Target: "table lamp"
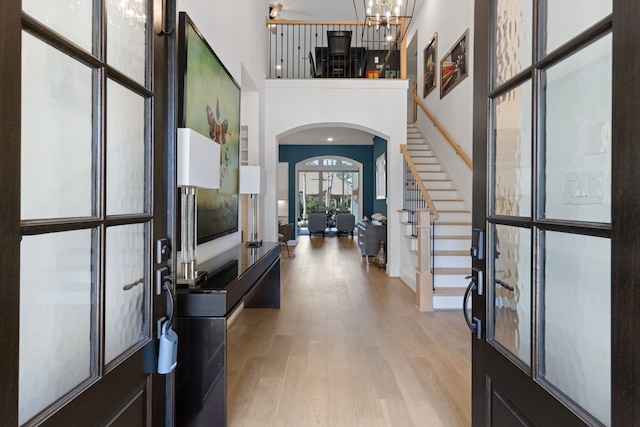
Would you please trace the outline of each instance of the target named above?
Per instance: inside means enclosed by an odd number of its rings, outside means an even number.
[[[252,216],[250,240],[246,243],[248,247],[257,247],[261,246],[262,242],[259,238],[258,233],[258,217],[259,213],[257,207],[257,198],[260,194],[264,194],[265,180],[263,169],[259,166],[240,166],[240,185],[239,194],[250,194]]]
[[[195,287],[197,272],[196,248],[197,242],[197,188],[204,188],[215,189],[220,187],[220,145],[212,140],[189,128],[179,128],[177,132],[177,186],[181,188],[181,260],[183,277],[178,279],[179,284],[187,284],[191,287]]]

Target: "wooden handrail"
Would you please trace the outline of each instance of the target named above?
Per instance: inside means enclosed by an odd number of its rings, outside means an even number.
[[[407,144],[400,144],[400,150],[403,155],[412,174],[415,178],[421,193],[427,205],[431,210],[431,216],[433,220],[437,220],[439,217],[439,213],[435,206],[435,205],[422,181],[423,180],[419,178],[419,174],[412,160],[407,148]]]
[[[413,89],[409,91],[412,96],[414,100],[414,104],[419,106],[423,111],[429,118],[433,123],[436,128],[440,131],[445,138],[471,170],[473,168],[472,161],[446,130],[440,123],[437,119],[427,108],[417,95],[417,82]]]

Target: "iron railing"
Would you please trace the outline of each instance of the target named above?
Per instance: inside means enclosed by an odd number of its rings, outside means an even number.
[[[297,21],[267,20],[268,40],[268,78],[296,79],[338,77],[355,78],[375,77],[388,78],[400,78],[400,55],[399,46],[402,34],[401,26],[393,26],[379,29],[356,23],[333,23],[322,21],[311,23],[303,23],[306,21]],[[351,36],[349,53],[345,59],[348,61],[348,71],[340,75],[332,74],[329,69],[330,62],[328,46],[329,34],[333,31],[350,31]]]

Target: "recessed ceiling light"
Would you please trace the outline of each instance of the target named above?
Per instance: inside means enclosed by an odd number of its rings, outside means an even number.
[[[332,137],[328,137],[327,140],[327,141],[332,142],[333,140],[333,138]]]

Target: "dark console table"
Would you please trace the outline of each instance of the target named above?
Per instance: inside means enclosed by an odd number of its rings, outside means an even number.
[[[206,278],[195,289],[177,288],[177,312],[176,327],[179,338],[178,353],[178,363],[176,369],[176,426],[226,426],[226,344],[227,318],[243,301],[246,308],[280,308],[280,244],[276,243],[264,243],[260,248],[251,248],[241,245],[205,263],[198,265],[198,272],[207,271]]]

